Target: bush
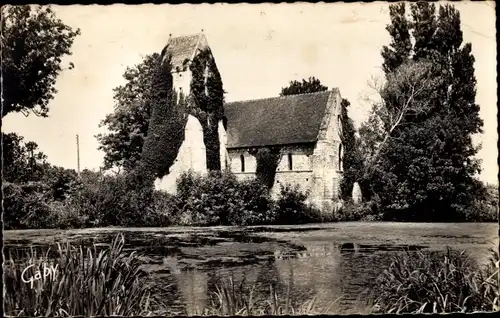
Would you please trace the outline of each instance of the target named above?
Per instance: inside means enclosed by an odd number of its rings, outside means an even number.
[[[229,224],[236,225],[253,225],[272,224],[276,218],[275,211],[272,199],[266,186],[262,184],[259,180],[251,179],[252,180],[247,180],[240,183],[236,195],[240,199],[243,206],[240,210],[233,211],[233,213],[229,215],[228,220]]]
[[[140,173],[139,169],[126,174],[113,176],[108,176],[89,171],[81,176],[82,182],[82,186],[69,200],[68,205],[80,214],[88,217],[87,222],[87,226],[137,226],[150,225],[143,222],[148,219],[153,203],[153,186],[148,177]]]
[[[485,311],[498,310],[498,252],[492,254],[495,258],[484,272],[463,253],[458,253],[449,249],[445,256],[441,255],[437,252],[426,254],[420,252],[412,253],[408,252],[395,258],[390,266],[377,280],[377,286],[373,294],[374,303],[378,311],[386,313],[439,313]]]
[[[231,173],[211,172],[206,176],[201,176],[190,171],[181,175],[177,181],[177,194],[179,201],[179,209],[182,211],[180,216],[181,224],[212,225],[242,225],[259,224],[273,221],[272,210],[272,201],[268,193],[267,188],[255,180],[240,182]]]
[[[382,219],[382,217],[374,212],[372,208],[373,203],[369,202],[365,202],[358,204],[354,204],[351,199],[344,202],[342,207],[336,214],[335,219],[338,221],[378,221]]]
[[[135,252],[125,256],[123,252],[124,240],[123,235],[119,235],[113,241],[110,247],[97,253],[96,247],[84,249],[75,247],[67,243],[66,248],[58,244],[56,256],[49,257],[49,253],[39,256],[32,250],[26,259],[17,259],[10,256],[5,265],[5,284],[4,305],[6,315],[13,316],[79,316],[142,315],[148,313],[149,295],[147,289],[141,280],[146,273],[140,269],[140,262]],[[36,271],[44,272],[44,266],[57,266],[55,275],[45,276],[33,282],[33,286],[22,281],[21,276],[34,278]],[[22,274],[27,267],[27,272]]]
[[[85,228],[88,223],[88,216],[83,214],[74,206],[67,201],[52,201],[49,205],[50,212],[47,223],[51,228],[68,229],[72,229]]]
[[[40,182],[36,182],[21,184],[17,184],[4,182],[2,186],[3,190],[3,206],[4,212],[3,216],[5,229],[37,229],[49,226],[50,208],[49,202],[51,201],[50,188],[45,184]]]
[[[276,202],[275,209],[276,218],[275,222],[278,224],[302,224],[306,223],[317,222],[322,219],[321,212],[315,208],[307,204],[307,193],[301,192],[298,186],[284,185],[286,186],[281,185],[279,194]]]

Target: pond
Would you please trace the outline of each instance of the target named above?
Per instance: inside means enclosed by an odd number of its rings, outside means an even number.
[[[256,286],[257,294],[268,293],[271,285],[282,291],[288,292],[290,299],[300,302],[315,297],[315,303],[325,307],[338,298],[336,313],[361,313],[366,306],[366,294],[374,284],[376,278],[391,262],[391,257],[403,251],[446,251],[447,247],[466,252],[479,263],[485,263],[489,257],[488,248],[498,246],[498,225],[494,223],[373,223],[342,222],[336,223],[293,226],[225,227],[196,228],[188,227],[154,228],[108,228],[73,230],[42,230],[4,231],[5,252],[32,246],[47,246],[59,242],[71,241],[85,244],[98,243],[109,243],[118,232],[124,233],[126,248],[143,253],[144,268],[150,273],[149,282],[157,287],[169,314],[194,314],[207,303],[217,284],[230,278],[238,283],[244,280],[247,286]]]

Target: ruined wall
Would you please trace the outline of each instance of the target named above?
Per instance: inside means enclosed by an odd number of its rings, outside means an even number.
[[[207,173],[206,154],[205,145],[203,139],[203,129],[198,119],[189,114],[185,128],[185,137],[183,142],[180,147],[179,151],[173,165],[170,168],[169,174],[161,178],[156,179],[155,184],[155,188],[172,194],[176,194],[176,179],[184,172],[190,170],[203,175]]]
[[[198,44],[198,48],[191,60],[187,62],[183,69],[172,70],[172,85],[175,91],[179,93],[177,97],[177,102],[183,99],[184,110],[189,116],[184,131],[184,138],[173,164],[170,168],[168,174],[161,178],[157,178],[155,182],[155,188],[174,194],[176,190],[176,181],[181,174],[189,170],[201,174],[206,174],[209,166],[207,162],[207,133],[211,133],[210,137],[215,137],[218,141],[218,145],[209,144],[213,148],[217,148],[216,155],[212,149],[212,157],[217,157],[217,163],[223,170],[226,165],[227,153],[225,146],[227,138],[221,119],[214,123],[214,129],[207,129],[207,123],[212,118],[219,119],[222,105],[222,91],[221,82],[213,83],[209,81],[213,80],[220,81],[220,77],[208,47],[205,37],[203,36]],[[204,61],[198,61],[201,55]]]
[[[229,157],[228,152],[226,147],[227,143],[227,133],[222,120],[220,120],[218,124],[218,130],[220,145],[220,150],[219,148],[220,154],[221,170],[224,171],[229,169]]]
[[[312,187],[312,163],[311,161],[314,147],[311,143],[306,145],[290,146],[286,146],[281,149],[282,154],[278,164],[273,187],[271,189],[271,194],[275,199],[279,191],[281,185],[289,184],[294,185],[299,185],[301,191],[310,191]],[[243,180],[255,178],[257,165],[256,157],[250,153],[250,149],[228,149],[231,172],[236,175],[238,180]],[[243,155],[245,160],[245,171],[241,172],[241,155]],[[292,170],[289,169],[288,153],[292,155]]]
[[[341,97],[338,91],[331,95],[327,106],[326,113],[321,126],[317,142],[312,156],[313,184],[310,197],[311,202],[326,212],[333,211],[334,202],[339,201],[339,188],[342,172],[339,166],[339,147],[341,144],[338,116],[340,116],[341,106],[340,108]]]
[[[335,202],[339,200],[339,187],[342,174],[340,164],[339,147],[341,143],[338,118],[340,114],[340,106],[341,96],[337,90],[330,97],[326,110],[325,116],[321,124],[318,140],[315,144],[307,144],[291,146],[285,146],[281,148],[281,157],[279,161],[271,194],[276,198],[281,186],[287,184],[298,185],[301,191],[308,192],[310,202],[327,213],[332,211]],[[231,172],[240,180],[254,178],[256,174],[257,163],[254,149],[228,149]],[[245,171],[241,170],[241,155],[244,155]],[[289,163],[288,154],[292,154],[292,170],[289,169]]]

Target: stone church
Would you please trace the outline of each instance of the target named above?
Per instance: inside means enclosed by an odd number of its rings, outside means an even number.
[[[223,170],[230,170],[240,180],[255,177],[257,165],[255,151],[263,147],[280,147],[280,156],[271,193],[276,196],[281,184],[299,185],[300,189],[308,192],[310,202],[320,208],[330,210],[339,199],[339,182],[342,176],[342,153],[340,111],[341,96],[337,88],[323,92],[232,102],[224,104],[224,119],[219,122],[218,126],[221,166]],[[202,174],[207,172],[206,157],[202,126],[194,116],[189,115],[185,130],[185,137],[169,174],[156,181],[156,189],[175,193],[175,181],[182,172],[189,170]],[[202,34],[170,38],[166,47],[171,57],[173,81],[174,89],[188,96],[190,92],[191,73],[188,66],[198,52],[208,47],[206,37]]]

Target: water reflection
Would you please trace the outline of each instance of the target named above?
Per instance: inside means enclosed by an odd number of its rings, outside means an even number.
[[[316,308],[320,310],[329,307],[334,300],[343,297],[329,313],[359,313],[365,305],[367,294],[375,283],[378,275],[391,264],[392,257],[404,250],[412,252],[419,250],[423,252],[431,245],[444,251],[447,244],[459,250],[465,250],[478,261],[488,255],[485,242],[498,230],[480,225],[465,225],[471,229],[449,228],[455,232],[445,237],[448,226],[436,229],[426,228],[427,235],[422,234],[418,228],[399,229],[397,233],[390,232],[399,228],[393,225],[382,225],[378,228],[371,224],[360,230],[364,224],[348,233],[349,227],[334,229],[301,229],[282,231],[277,230],[259,235],[259,229],[225,229],[221,230],[197,229],[192,232],[168,229],[127,231],[125,236],[126,250],[139,252],[145,268],[150,274],[147,281],[154,295],[154,305],[160,315],[201,314],[203,309],[217,305],[217,288],[231,281],[235,287],[242,286],[242,293],[249,293],[253,287],[255,302],[268,300],[272,288],[284,299],[290,298],[293,308],[315,297]],[[107,246],[117,232],[109,233],[104,229],[102,234],[91,232],[85,234],[70,232],[61,235],[63,239],[86,245],[99,244],[98,250]],[[6,255],[9,249],[14,251],[25,250],[29,242],[45,248],[61,238],[45,235],[42,241],[31,241],[25,238],[10,241],[7,233],[5,247]],[[414,242],[410,247],[401,243]],[[460,240],[449,239],[455,237],[460,234]],[[365,236],[364,240],[359,239],[359,233]],[[396,238],[385,238],[386,233]],[[465,238],[462,233],[469,231]]]

